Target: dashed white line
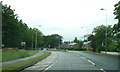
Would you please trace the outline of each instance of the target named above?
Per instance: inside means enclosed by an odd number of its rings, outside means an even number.
[[[93,61],[88,60],[88,62],[89,62],[95,66],[95,63],[91,62]]]
[[[85,59],[87,58],[83,57],[81,58]]]
[[[102,70],[103,72],[107,72],[105,71],[101,68],[100,70]]]

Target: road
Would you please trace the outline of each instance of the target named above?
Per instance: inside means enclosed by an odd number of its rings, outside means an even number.
[[[120,59],[118,59],[118,56],[114,55],[107,55],[101,56],[103,55],[98,55],[92,54],[84,53],[81,51],[70,51],[68,52],[78,54],[92,61],[93,62],[99,67],[105,70],[118,70],[119,65],[118,67]]]
[[[119,61],[118,60],[117,56],[107,55],[103,55],[105,56],[90,54],[84,53],[81,51],[70,51],[66,52],[52,51],[52,54],[50,56],[34,65],[25,69],[25,70],[22,71],[25,72],[32,72],[30,71],[39,72],[120,72],[118,71],[117,70],[118,66],[118,62],[115,61]]]
[[[56,52],[57,54],[57,58],[55,62],[48,67],[46,68],[44,72],[51,71],[62,71],[60,70],[64,71],[62,70],[66,71],[67,69],[67,72],[72,70],[79,71],[83,71],[81,72],[88,71],[95,72],[93,71],[97,72],[100,71],[98,72],[102,72],[102,70],[100,70],[100,68],[96,66],[95,66],[86,59],[78,54],[70,52]]]

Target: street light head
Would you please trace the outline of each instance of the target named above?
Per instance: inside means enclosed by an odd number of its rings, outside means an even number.
[[[104,10],[104,8],[99,9],[102,10]]]
[[[102,8],[99,10],[107,10],[103,8]]]

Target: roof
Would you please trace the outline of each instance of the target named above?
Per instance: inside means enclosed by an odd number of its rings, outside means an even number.
[[[88,42],[84,42],[83,44],[87,44],[91,42],[92,41],[86,41]]]
[[[78,43],[71,43],[68,45],[76,45]]]

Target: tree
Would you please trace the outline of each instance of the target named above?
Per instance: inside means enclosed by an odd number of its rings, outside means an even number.
[[[2,3],[2,42],[5,46],[6,47],[13,47],[11,48],[17,47],[21,47],[21,42],[26,42],[26,46],[25,49],[29,49],[33,46],[32,45],[33,42],[35,46],[35,40],[36,34],[35,34],[37,31],[38,44],[37,42],[38,47],[41,47],[43,44],[43,36],[42,32],[37,29],[33,28],[33,29],[28,27],[26,23],[25,22],[24,24],[22,20],[18,20],[18,15],[16,14],[14,14],[15,9],[14,11],[13,9],[12,11],[11,6],[3,5]]]
[[[18,40],[19,42],[18,37],[20,37],[19,29],[19,25],[20,26],[17,18],[18,18],[17,14],[14,14],[14,10],[11,9],[11,6],[3,5],[2,6],[2,41],[4,45],[5,43],[5,46],[9,47],[13,47],[18,45]]]
[[[77,43],[78,43],[77,37],[75,37],[74,42]]]
[[[111,25],[108,25],[107,27],[103,25],[96,27],[96,28],[94,28],[93,33],[94,33],[94,36],[93,36],[91,41],[92,41],[91,46],[93,47],[94,51],[97,50],[99,53],[101,50],[105,50],[105,47],[107,47],[107,50],[109,50],[109,45],[112,43],[113,38],[112,38],[113,37],[112,28]],[[107,28],[107,33],[106,33],[106,28]],[[105,35],[107,34],[107,39]],[[104,44],[107,43],[107,46]],[[106,41],[105,41],[106,38]],[[106,41],[107,41],[107,42]]]
[[[51,34],[53,35],[44,36],[43,38],[44,42],[44,46],[47,47],[49,47],[49,45],[52,47],[58,47],[58,45],[59,45],[62,43],[62,39],[63,37],[57,34]]]
[[[120,50],[120,1],[114,5],[115,9],[114,8],[114,13],[112,14],[116,15],[115,19],[118,19],[118,23],[114,25],[113,29],[114,35],[116,38],[117,43]]]

